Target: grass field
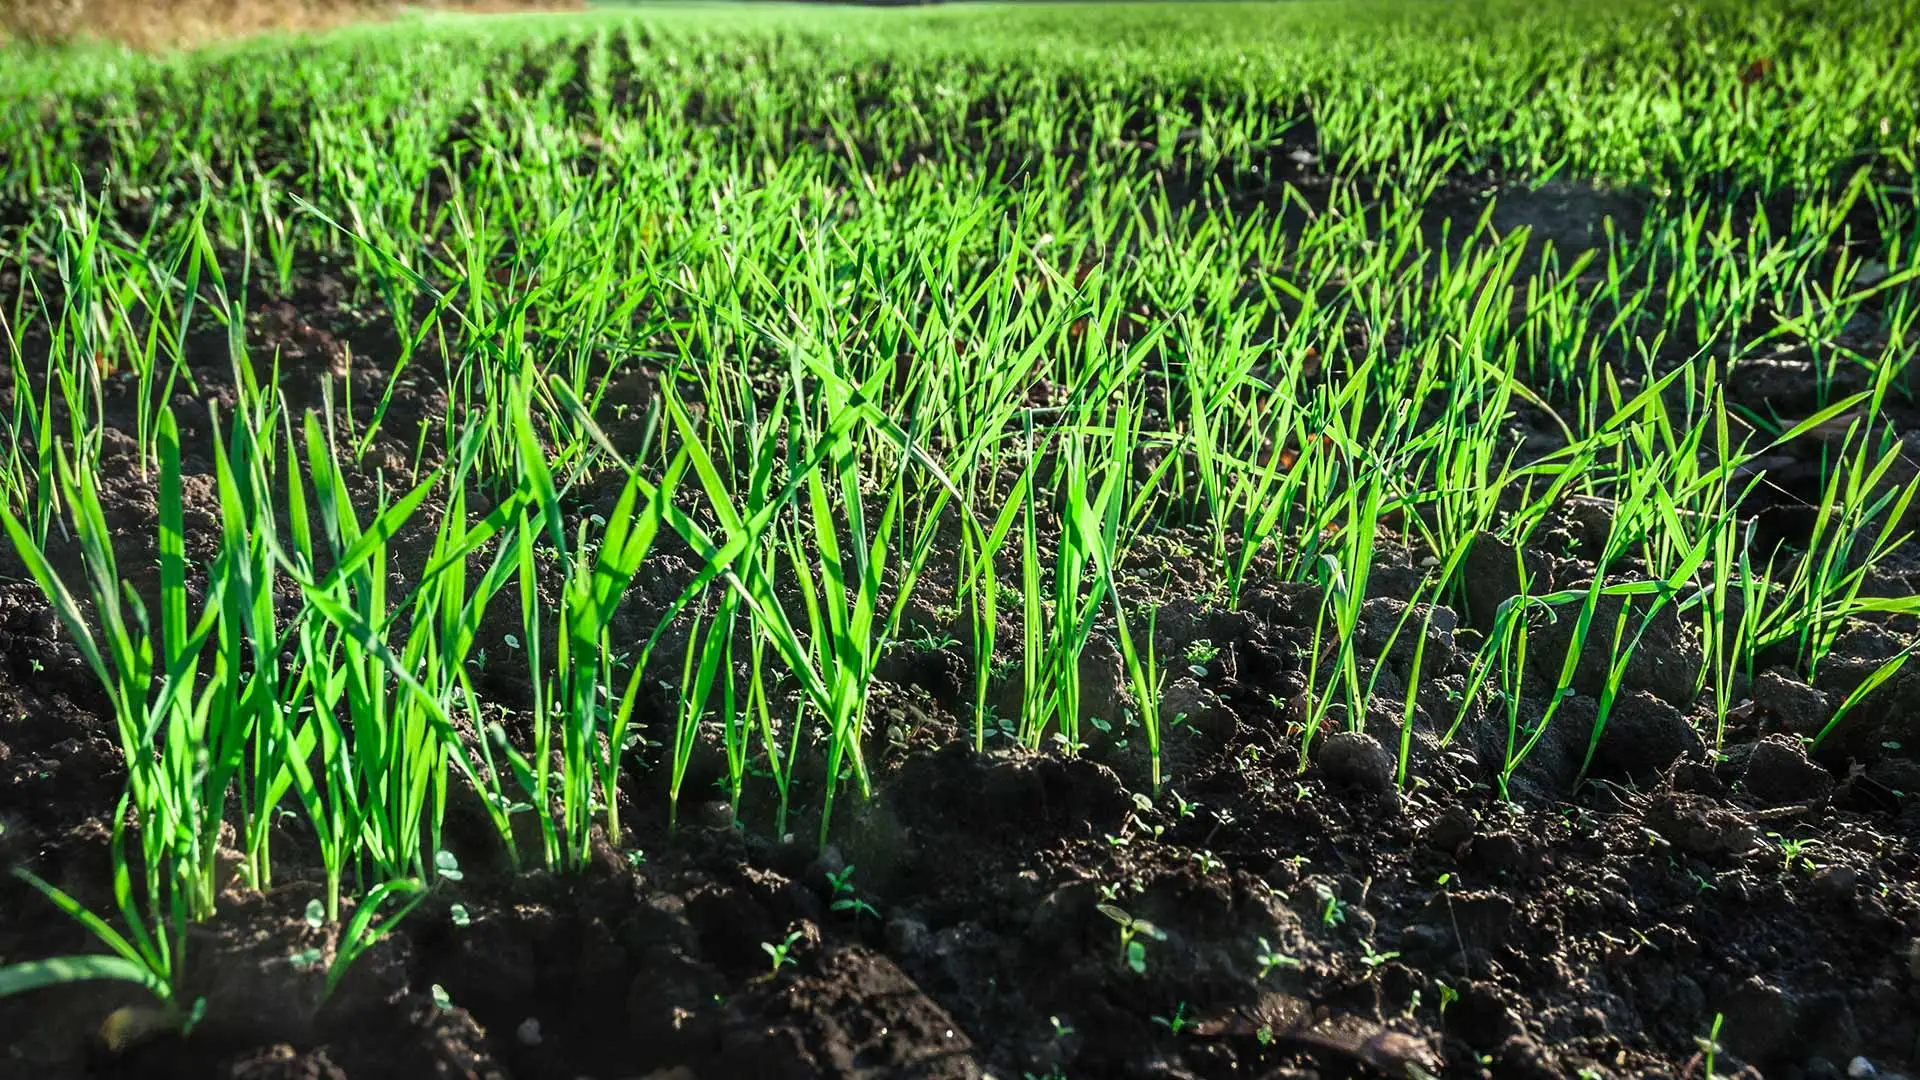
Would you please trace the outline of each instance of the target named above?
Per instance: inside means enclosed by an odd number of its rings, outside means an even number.
[[[1920,506],[1920,260],[1920,4],[1899,2],[1302,2],[1281,4],[614,7],[560,15],[432,16],[149,55],[94,45],[0,51],[0,860],[0,1075],[844,1077],[1897,1076],[1920,1056]]]

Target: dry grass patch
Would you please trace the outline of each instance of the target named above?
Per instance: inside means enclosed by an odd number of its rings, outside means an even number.
[[[52,44],[88,39],[114,41],[140,48],[164,48],[276,30],[313,29],[419,9],[454,10],[566,9],[585,6],[578,0],[464,3],[438,0],[419,0],[404,4],[383,0],[0,0],[0,38]]]

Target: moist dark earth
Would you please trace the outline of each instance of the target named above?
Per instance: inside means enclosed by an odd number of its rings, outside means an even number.
[[[1701,651],[1693,627],[1657,621],[1580,786],[1603,657],[1583,658],[1575,690],[1503,800],[1495,780],[1505,747],[1504,717],[1481,709],[1444,742],[1477,640],[1509,588],[1514,553],[1489,537],[1474,552],[1464,601],[1434,615],[1427,635],[1407,791],[1392,776],[1412,640],[1388,641],[1419,578],[1411,551],[1375,567],[1360,652],[1386,665],[1367,735],[1326,728],[1300,767],[1301,720],[1319,592],[1257,570],[1239,611],[1188,601],[1209,571],[1177,530],[1143,541],[1124,580],[1128,598],[1158,605],[1157,654],[1208,659],[1174,664],[1161,710],[1186,717],[1168,737],[1165,790],[1152,796],[1141,748],[1098,736],[1079,758],[971,742],[968,654],[936,571],[887,659],[870,716],[875,798],[845,797],[830,847],[771,835],[772,806],[751,787],[737,824],[723,800],[684,807],[678,832],[665,830],[664,768],[643,754],[626,785],[632,834],[581,874],[512,873],[480,814],[451,809],[447,844],[465,868],[353,966],[346,982],[318,1009],[324,972],[298,958],[336,943],[302,915],[321,887],[297,826],[278,839],[272,893],[228,892],[215,921],[192,930],[189,959],[206,1018],[189,1038],[144,1031],[138,994],[99,983],[0,1001],[0,1077],[858,1077],[1707,1077],[1707,1038],[1721,1018],[1713,1072],[1797,1079],[1920,1070],[1920,672],[1908,669],[1866,698],[1811,759],[1803,747],[1848,693],[1916,634],[1911,619],[1852,625],[1812,686],[1782,656],[1751,682],[1718,750],[1709,705],[1692,697]],[[0,561],[0,854],[104,910],[110,813],[124,776],[107,703],[10,549]],[[352,285],[314,265],[293,296],[254,302],[247,333],[254,356],[277,355],[290,407],[317,406],[325,378],[352,377],[379,391],[394,344],[347,302]],[[103,484],[123,568],[139,587],[151,561],[155,496],[134,465],[131,387],[110,389]],[[193,545],[207,552],[214,526],[207,400],[233,401],[222,331],[193,360],[199,393],[179,393]],[[95,950],[87,935],[17,880],[0,883],[0,961]],[[447,408],[440,386],[409,375],[388,410],[386,431],[353,475],[359,496],[414,468],[415,429]],[[1570,502],[1526,559],[1555,588],[1585,581],[1607,529],[1605,505]],[[1734,369],[1730,393],[1744,405],[1792,414],[1810,362],[1786,353]],[[671,550],[644,565],[624,618],[637,640],[692,572]],[[1097,639],[1083,665],[1091,713],[1117,714],[1127,693],[1116,649]],[[1818,449],[1776,454],[1773,513],[1789,535]],[[1874,592],[1904,596],[1920,585],[1920,555],[1905,550],[1871,579]],[[719,791],[716,752],[696,760],[689,791]],[[481,690],[509,708],[525,687],[489,673]],[[1566,645],[1539,660],[1535,716]],[[1129,920],[1151,924],[1135,962],[1121,939]],[[850,881],[862,906],[837,905],[829,875]],[[596,490],[581,498],[580,516],[613,500]],[[670,703],[650,702],[652,723],[670,724]]]

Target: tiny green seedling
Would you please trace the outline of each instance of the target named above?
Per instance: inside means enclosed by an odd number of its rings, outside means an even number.
[[[1147,971],[1146,950],[1142,937],[1157,941],[1164,941],[1168,935],[1148,921],[1135,918],[1125,911],[1111,904],[1096,905],[1100,912],[1119,926],[1119,954],[1126,967],[1138,974],[1143,974]]]
[[[1083,741],[1076,741],[1064,732],[1055,732],[1050,737],[1053,743],[1067,756],[1077,756],[1088,749],[1088,744]],[[1124,750],[1127,745],[1127,740],[1121,739],[1113,743],[1116,749]]]
[[[1322,901],[1321,922],[1325,927],[1332,928],[1344,923],[1346,918],[1346,903],[1330,888],[1323,884],[1316,884],[1315,889]]]
[[[1166,1028],[1172,1034],[1177,1036],[1194,1023],[1188,1014],[1188,1006],[1185,1000],[1177,1003],[1176,1008],[1171,1016],[1164,1016],[1156,1015],[1151,1017],[1152,1021]]]
[[[768,978],[776,978],[782,968],[796,964],[796,960],[791,954],[794,947],[803,937],[803,931],[794,930],[780,943],[761,942],[761,947],[769,956],[771,964]]]
[[[915,633],[898,639],[891,644],[895,648],[910,648],[925,652],[935,652],[957,647],[960,643],[959,639],[931,628],[924,628]]]
[[[1256,938],[1258,945],[1255,960],[1261,966],[1256,979],[1263,980],[1275,969],[1283,967],[1297,969],[1303,965],[1296,957],[1278,952],[1265,937]]]
[[[1197,639],[1189,644],[1185,652],[1185,657],[1191,664],[1201,668],[1198,674],[1205,674],[1204,666],[1210,664],[1220,656],[1222,648],[1208,639]]]
[[[1796,839],[1786,837],[1779,833],[1773,832],[1767,835],[1780,847],[1782,854],[1781,872],[1785,874],[1797,871],[1810,874],[1818,870],[1818,865],[1807,854],[1809,850],[1819,846],[1819,841],[1811,838]]]
[[[1716,1069],[1718,1055],[1724,1050],[1719,1041],[1725,1015],[1717,1012],[1709,1032],[1706,1036],[1696,1036],[1695,1042],[1699,1048],[1699,1055],[1704,1061],[1704,1077],[1708,1080],[1713,1080],[1718,1075]]]
[[[851,880],[855,869],[854,865],[848,865],[838,873],[828,872],[827,877],[834,894],[829,908],[836,912],[852,912],[856,919],[864,915],[878,918],[879,912],[872,904],[857,895]]]
[[[1363,948],[1362,963],[1370,970],[1375,970],[1386,963],[1399,957],[1401,953],[1397,951],[1377,952],[1371,942],[1363,942]]]

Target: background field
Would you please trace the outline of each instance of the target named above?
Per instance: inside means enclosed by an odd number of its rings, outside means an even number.
[[[1833,1076],[1862,1056],[1887,1076],[1920,1058],[1920,620],[1914,355],[1920,64],[1913,3],[1393,3],[631,7],[562,15],[432,16],[153,54],[96,46],[0,49],[0,825],[0,987],[1,1075],[542,1076]]]
[[[585,0],[415,0],[406,4],[383,0],[0,0],[0,40],[36,44],[111,43],[147,49],[170,49],[265,32],[307,31],[364,20],[433,12],[487,12],[582,9]]]

